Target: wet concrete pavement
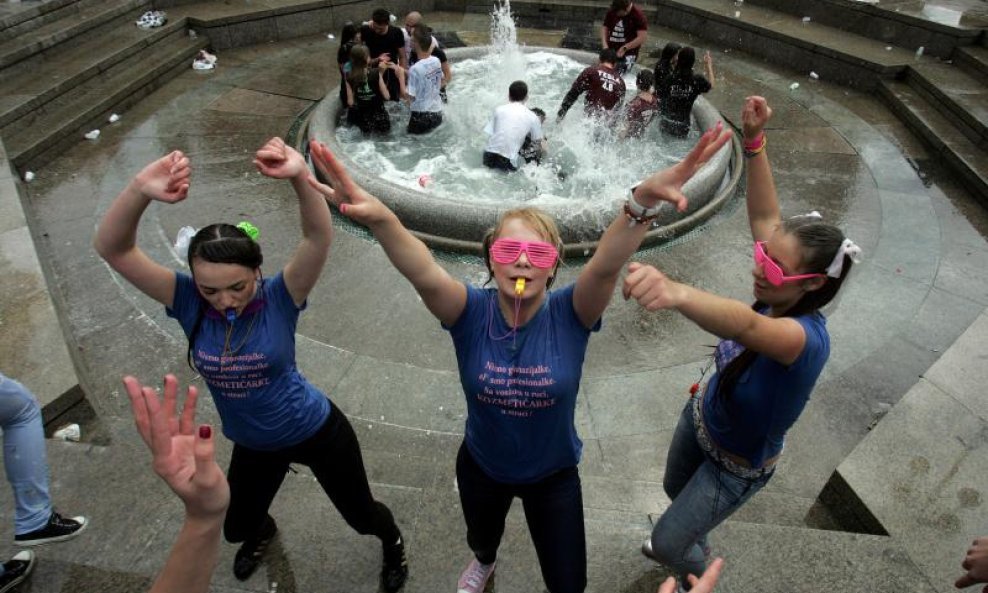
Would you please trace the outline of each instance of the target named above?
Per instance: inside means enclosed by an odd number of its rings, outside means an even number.
[[[83,142],[44,168],[27,188],[27,216],[40,252],[54,271],[53,295],[82,366],[82,383],[112,439],[110,446],[51,444],[55,499],[60,507],[92,516],[93,527],[76,542],[45,550],[29,591],[134,591],[162,563],[182,511],[148,469],[147,458],[133,431],[118,378],[130,372],[150,381],[171,370],[187,381],[184,335],[160,307],[113,275],[89,247],[93,229],[114,196],[143,164],[173,149],[183,149],[193,161],[193,188],[183,204],[151,207],[143,221],[138,240],[154,259],[172,267],[183,267],[169,246],[180,226],[249,219],[260,228],[267,275],[281,269],[299,237],[295,198],[287,184],[259,177],[250,162],[253,153],[269,136],[286,134],[298,113],[336,86],[335,43],[320,36],[224,52],[215,72],[186,72],[127,112],[95,142]],[[988,305],[988,217],[971,198],[937,170],[926,169],[928,155],[897,119],[874,98],[715,48],[718,87],[707,98],[733,120],[745,95],[764,94],[775,109],[769,148],[786,216],[817,209],[862,246],[866,254],[829,319],[833,355],[803,416],[790,435],[780,469],[768,486],[713,536],[714,547],[732,561],[722,591],[773,590],[747,562],[804,532],[817,495],[832,473],[881,415],[895,404]],[[298,327],[298,366],[351,417],[360,439],[375,494],[391,506],[407,538],[411,570],[406,592],[451,591],[469,554],[452,477],[465,411],[450,340],[375,244],[340,227],[328,263]],[[604,315],[604,329],[591,340],[576,418],[585,447],[582,465],[592,591],[653,592],[663,575],[636,552],[653,518],[669,504],[661,488],[666,449],[687,392],[716,340],[674,313],[646,313],[618,296]],[[230,572],[235,547],[224,543],[214,591],[280,591],[376,591],[380,551],[373,538],[362,538],[348,529],[303,466],[289,476],[272,510],[282,529],[269,567],[242,584]],[[693,237],[638,256],[679,280],[741,300],[751,299],[751,243],[743,208],[735,202]],[[794,548],[795,560],[809,567],[783,590],[814,590],[830,567],[811,565],[817,549],[867,550],[859,563],[848,563],[843,577],[874,591],[933,591],[913,566],[888,553],[891,544],[872,537],[815,532]],[[515,505],[502,548],[498,580],[499,591],[541,591],[541,579],[519,507]],[[432,25],[472,43],[485,39],[486,15],[426,14]],[[478,284],[487,276],[480,261],[448,258],[443,262],[453,275]],[[0,493],[0,537],[9,537],[11,500]],[[650,46],[688,38],[662,29],[652,32]],[[520,38],[549,44],[553,33],[521,31]],[[557,282],[566,284],[579,273],[579,262],[566,266]],[[202,400],[200,417],[218,423],[211,401]],[[220,456],[226,461],[230,444],[221,439]]]

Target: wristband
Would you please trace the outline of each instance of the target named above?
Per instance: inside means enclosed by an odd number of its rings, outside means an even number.
[[[745,158],[751,158],[763,152],[767,144],[767,138],[762,131],[755,139],[751,141],[745,140],[743,144],[743,150]]]
[[[646,208],[637,202],[634,197],[634,192],[637,187],[631,189],[631,194],[625,203],[623,209],[632,226],[636,224],[642,224],[653,221],[658,217],[661,207],[661,203],[650,208]]]

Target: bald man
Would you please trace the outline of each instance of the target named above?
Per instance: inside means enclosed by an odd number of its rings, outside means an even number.
[[[422,23],[422,14],[416,11],[412,11],[406,15],[403,29],[405,45],[405,54],[408,58],[409,67],[415,63],[418,59],[413,47],[411,39],[412,32],[417,25]],[[433,35],[430,50],[431,54],[440,60],[441,67],[443,74],[443,79],[441,85],[441,95],[443,103],[447,102],[446,87],[452,77],[451,65],[444,51],[436,38]]]

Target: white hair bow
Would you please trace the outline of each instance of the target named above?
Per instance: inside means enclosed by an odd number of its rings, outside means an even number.
[[[855,263],[860,263],[860,258],[862,251],[860,247],[856,245],[851,239],[845,239],[842,243],[830,265],[826,269],[827,276],[835,278],[839,278],[842,274],[844,257],[846,254]]]

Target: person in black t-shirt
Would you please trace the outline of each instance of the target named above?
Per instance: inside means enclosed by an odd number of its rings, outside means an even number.
[[[391,129],[389,116],[383,105],[390,97],[383,75],[385,71],[401,68],[396,64],[380,61],[377,68],[372,70],[368,68],[369,54],[365,46],[360,45],[352,47],[351,56],[351,71],[344,82],[347,98],[347,119],[349,124],[359,127],[364,134],[385,134]]]
[[[347,98],[345,81],[350,71],[350,52],[354,46],[360,44],[359,28],[353,22],[347,22],[344,25],[340,35],[340,46],[337,53],[337,61],[339,69],[341,82],[340,87],[340,101],[345,107],[347,104]]]
[[[397,63],[403,69],[407,69],[408,65],[404,49],[404,36],[400,29],[390,26],[390,14],[386,9],[380,8],[373,11],[372,20],[361,28],[361,39],[368,49],[371,60],[369,64],[370,68],[377,68],[380,61]],[[388,69],[385,74],[385,80],[392,101],[399,101],[402,90],[394,69]]]
[[[660,105],[660,125],[663,132],[676,136],[686,136],[690,130],[692,106],[698,96],[713,89],[712,81],[714,77],[712,59],[708,51],[703,57],[708,78],[692,72],[695,61],[695,50],[691,47],[684,47],[677,54],[672,64],[672,72],[657,88]]]

